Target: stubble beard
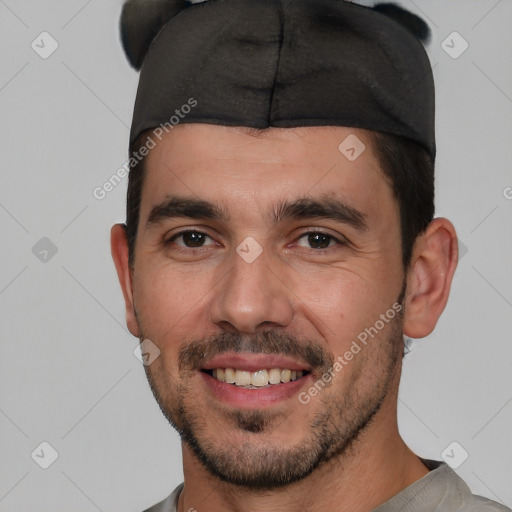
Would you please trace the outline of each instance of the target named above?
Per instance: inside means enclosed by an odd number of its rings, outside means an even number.
[[[396,392],[393,385],[399,371],[403,354],[403,314],[399,314],[388,324],[385,336],[381,335],[371,340],[354,358],[365,358],[348,385],[341,392],[333,393],[336,383],[336,376],[330,388],[322,390],[313,400],[319,400],[321,405],[308,425],[300,442],[288,447],[268,441],[268,436],[287,419],[275,410],[225,410],[201,408],[191,392],[183,371],[179,380],[162,370],[157,372],[150,366],[144,366],[151,389],[157,402],[164,415],[209,473],[223,481],[238,486],[253,490],[268,490],[289,485],[305,478],[320,466],[329,462],[342,461],[344,456],[357,453],[356,442],[370,425],[389,393]],[[227,429],[235,429],[237,434],[245,433],[243,442],[221,443],[211,431],[209,422],[216,411],[221,415],[219,422],[225,424]],[[327,363],[332,367],[332,355]],[[277,340],[284,336],[275,334]],[[171,385],[166,378],[174,381]]]

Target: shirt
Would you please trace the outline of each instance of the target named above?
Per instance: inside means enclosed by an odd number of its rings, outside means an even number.
[[[371,512],[511,512],[511,509],[489,499],[473,494],[466,484],[446,463],[442,462],[422,459],[422,461],[431,471],[427,474],[401,491],[393,497],[376,508]],[[143,512],[176,512],[179,495],[184,485],[180,484],[170,496]]]

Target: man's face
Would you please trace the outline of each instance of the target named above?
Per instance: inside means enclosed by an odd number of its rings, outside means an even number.
[[[146,369],[153,392],[167,418],[175,425],[189,448],[212,473],[230,482],[255,487],[273,487],[303,478],[324,461],[343,451],[365,428],[397,387],[402,351],[402,315],[389,314],[401,293],[404,281],[398,205],[372,151],[368,133],[356,129],[324,127],[285,129],[272,129],[257,137],[235,128],[196,124],[176,126],[148,155],[141,204],[133,280],[134,317],[129,328],[142,339],[150,339],[162,352]],[[367,147],[355,161],[350,161],[337,148],[349,134],[355,134]],[[269,383],[288,379],[288,371],[298,371],[297,379],[289,382]],[[332,378],[322,381],[322,374],[329,371]],[[170,208],[161,207],[171,199]]]

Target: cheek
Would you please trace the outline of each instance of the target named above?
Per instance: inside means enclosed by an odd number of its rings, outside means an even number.
[[[154,336],[158,340],[163,340],[171,335],[174,339],[181,332],[188,332],[191,324],[197,325],[201,315],[204,315],[204,303],[208,298],[213,286],[206,274],[202,274],[183,269],[179,270],[165,266],[149,265],[147,268],[142,268],[134,282],[134,290],[135,304],[142,329],[148,327],[145,334]]]
[[[343,352],[359,334],[366,328],[373,325],[392,305],[396,299],[399,291],[399,284],[396,277],[392,277],[382,269],[380,272],[355,272],[345,269],[337,272],[330,272],[323,275],[317,275],[311,274],[306,282],[297,283],[294,291],[299,299],[298,306],[302,313],[331,344],[330,349],[333,353]]]

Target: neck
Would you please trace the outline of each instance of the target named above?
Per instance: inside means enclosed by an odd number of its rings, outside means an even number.
[[[265,491],[256,491],[235,486],[221,481],[206,471],[186,444],[183,448],[185,485],[179,501],[178,512],[193,510],[213,512],[264,511],[295,511],[299,508],[319,512],[336,510],[340,512],[369,512],[426,474],[428,470],[419,459],[406,445],[399,434],[396,419],[396,396],[384,403],[370,425],[360,435],[354,444],[337,457],[319,467],[309,476],[286,487]]]

